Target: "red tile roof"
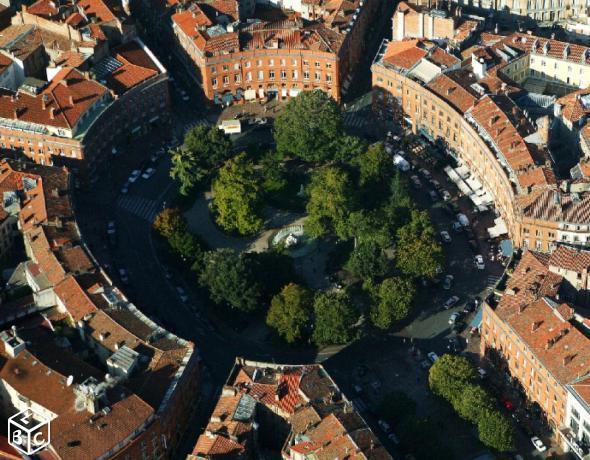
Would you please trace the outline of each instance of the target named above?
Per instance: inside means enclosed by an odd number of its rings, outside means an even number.
[[[393,66],[408,70],[415,65],[428,54],[426,50],[420,47],[422,41],[417,39],[407,39],[409,40],[391,41],[387,47],[383,59],[384,62]]]

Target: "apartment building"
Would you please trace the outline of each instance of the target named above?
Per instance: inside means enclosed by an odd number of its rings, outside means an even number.
[[[453,47],[459,49],[473,41],[476,33],[484,25],[482,20],[461,17],[461,8],[454,5],[449,5],[451,11],[444,9],[436,9],[421,5],[402,1],[396,7],[392,20],[392,38],[397,41],[407,38],[420,38],[446,40]]]
[[[302,460],[306,458],[365,458],[375,460],[388,460],[392,458],[348,400],[321,365],[278,365],[274,363],[255,362],[237,358],[207,426],[187,460],[219,459],[228,457],[249,459],[260,458],[263,452],[272,452],[286,460]]]
[[[582,391],[580,382],[590,373],[590,321],[576,310],[576,305],[588,306],[587,273],[590,263],[590,252],[561,246],[550,255],[527,250],[513,269],[506,272],[494,294],[484,302],[481,336],[481,353],[518,385],[526,404],[541,417],[545,418],[567,446],[567,439],[571,438],[570,429],[574,428],[576,440],[585,436],[578,429],[583,426],[579,410],[572,400],[576,389]],[[577,420],[578,425],[571,422],[572,416]]]
[[[527,92],[519,84],[528,70],[520,65],[529,61],[531,44],[537,39],[526,34],[513,34],[507,37],[482,35],[483,45],[470,48],[461,53],[461,61],[429,40],[418,39],[384,42],[373,64],[373,106],[378,116],[402,119],[414,132],[445,145],[447,152],[463,164],[493,198],[495,210],[505,222],[510,236],[516,246],[551,252],[559,242],[585,246],[590,245],[588,218],[589,196],[586,183],[557,180],[547,146],[549,138],[549,121],[542,117],[533,123],[514,101]],[[586,52],[578,47],[570,48],[580,60]],[[558,49],[557,45],[551,44],[550,49]]]
[[[5,162],[0,163],[0,184],[12,182],[18,186],[20,206],[18,220],[29,261],[23,264],[25,279],[33,292],[32,296],[10,305],[13,327],[0,333],[2,364],[0,368],[0,410],[5,418],[27,407],[37,416],[50,419],[52,426],[51,444],[42,452],[43,458],[68,459],[107,458],[129,459],[150,458],[173,458],[183,431],[178,428],[186,423],[191,411],[191,404],[198,389],[199,359],[193,344],[170,333],[155,323],[132,304],[95,262],[80,238],[69,194],[71,177],[65,169],[20,162]],[[3,326],[8,318],[2,315]]]
[[[180,50],[193,68],[207,98],[217,104],[230,104],[234,102],[273,98],[281,100],[290,98],[305,90],[322,89],[338,101],[351,83],[353,71],[366,50],[366,37],[371,21],[383,6],[374,0],[357,0],[353,2],[295,2],[290,6],[295,12],[283,12],[271,5],[244,5],[243,1],[215,1],[205,3],[195,2],[172,16],[173,29]],[[260,18],[249,16],[259,11]]]

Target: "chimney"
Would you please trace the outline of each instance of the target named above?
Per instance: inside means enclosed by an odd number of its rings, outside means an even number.
[[[571,362],[574,359],[575,355],[570,354],[563,357],[563,365],[565,366]]]
[[[74,107],[74,99],[72,95],[70,95],[69,98],[69,105],[72,107]]]
[[[453,94],[452,93],[455,89],[454,87],[451,87],[447,88],[447,95]]]
[[[525,303],[521,303],[519,306],[519,313],[521,313],[525,310],[526,306],[526,304]]]
[[[54,107],[50,107],[49,110],[49,116],[51,120],[55,119],[55,109]]]
[[[542,321],[534,321],[531,326],[531,332],[534,332],[541,326],[542,322]]]

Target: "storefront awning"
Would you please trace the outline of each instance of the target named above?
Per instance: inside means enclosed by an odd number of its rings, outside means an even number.
[[[502,235],[508,234],[508,230],[505,221],[501,218],[497,218],[494,222],[495,226],[488,228],[488,233],[491,238],[496,238]]]
[[[501,240],[500,246],[502,253],[503,257],[511,257],[513,253],[513,245],[511,240],[507,239],[502,241]]]
[[[244,91],[244,96],[245,100],[251,100],[256,99],[256,91],[252,89],[251,89]]]

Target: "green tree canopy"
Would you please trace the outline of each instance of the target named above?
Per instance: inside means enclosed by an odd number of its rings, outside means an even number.
[[[337,144],[336,149],[335,158],[336,160],[354,162],[354,159],[363,153],[367,148],[367,142],[361,138],[354,136],[346,135],[342,135]]]
[[[265,194],[270,195],[279,192],[287,187],[288,183],[285,168],[277,156],[276,152],[269,152],[261,159],[262,173],[262,178],[263,178],[261,186]]]
[[[293,343],[304,338],[306,330],[311,325],[312,315],[313,297],[311,292],[307,288],[292,283],[285,286],[282,291],[273,298],[266,319],[266,323],[271,327],[288,343]]]
[[[309,216],[305,224],[307,233],[315,237],[321,237],[335,232],[337,227],[342,229],[342,223],[346,222],[353,206],[353,190],[347,173],[338,167],[325,167],[313,173],[308,190],[309,200],[306,207]]]
[[[467,385],[475,382],[477,374],[475,367],[464,357],[455,355],[445,354],[438,359],[429,370],[429,384],[431,391],[449,401],[454,407],[462,394],[463,388]]]
[[[275,121],[274,134],[277,150],[280,154],[296,156],[306,161],[314,162],[329,160],[333,158],[342,133],[342,119],[339,106],[328,94],[320,90],[305,91],[289,101]]]
[[[345,266],[350,272],[364,280],[374,280],[385,275],[388,269],[388,261],[386,256],[382,249],[373,241],[366,241],[358,244],[353,250]]]
[[[230,249],[224,248],[205,253],[203,257],[203,267],[199,277],[200,284],[209,289],[211,299],[217,303],[226,303],[230,306],[242,311],[252,311],[259,308],[260,287],[255,281],[250,269],[242,256]]]
[[[186,230],[172,234],[168,240],[168,242],[173,251],[181,257],[185,261],[191,264],[194,264],[198,261],[202,260],[203,252],[203,247],[200,241],[196,236]]]
[[[348,239],[352,238],[356,239],[357,243],[372,242],[376,244],[381,248],[386,248],[390,246],[392,242],[392,236],[389,230],[389,224],[387,214],[381,209],[363,210],[355,211],[350,213],[347,220],[340,222],[336,231],[343,239]]]
[[[352,327],[357,319],[357,314],[351,303],[347,294],[343,292],[328,292],[318,294],[314,301],[314,309],[315,323],[313,335],[314,342],[319,345],[338,344],[343,344],[348,342],[353,338]]]
[[[358,169],[359,173],[359,186],[368,193],[364,194],[368,197],[373,193],[377,194],[387,189],[393,174],[392,158],[386,152],[382,143],[376,143],[369,146],[365,152],[356,157],[354,162]]]
[[[254,165],[247,159],[245,154],[241,153],[234,158],[227,161],[219,171],[218,177],[214,180],[212,189],[214,193],[213,204],[216,215],[216,222],[224,229],[228,231],[236,231],[243,235],[250,235],[256,233],[262,228],[263,222],[261,215],[261,190],[258,178],[255,173]]]
[[[283,251],[275,250],[260,252],[250,252],[242,254],[244,258],[254,275],[256,280],[261,287],[261,294],[263,299],[267,302],[274,296],[281,291],[284,286],[297,280],[297,276],[292,258]]]
[[[442,261],[442,249],[439,243],[434,240],[434,232],[427,211],[411,210],[410,222],[400,228],[397,232],[396,259],[398,268],[403,272],[414,277],[423,277],[433,279],[436,275],[436,270]]]
[[[165,238],[169,238],[175,234],[181,233],[186,231],[186,222],[180,211],[176,208],[165,208],[157,215],[154,221],[153,226],[156,231]]]
[[[381,329],[388,329],[392,325],[394,321],[405,319],[410,312],[415,293],[415,288],[411,281],[398,277],[391,277],[382,282],[377,291],[375,302],[371,308],[370,314],[371,320],[375,326]]]
[[[466,384],[463,389],[460,396],[457,400],[457,404],[455,408],[458,414],[463,418],[473,423],[477,423],[487,412],[495,410],[496,404],[494,400],[482,386],[475,384]]]
[[[513,450],[515,435],[514,428],[511,422],[502,413],[497,410],[490,411],[486,410],[479,419],[478,424],[478,431],[480,440],[486,445],[498,451],[503,452]]]
[[[171,158],[172,162],[170,172],[172,178],[177,180],[180,185],[179,190],[182,195],[188,195],[193,188],[208,177],[212,170],[220,165],[232,156],[232,143],[229,137],[215,126],[209,126],[199,125],[189,130],[185,136],[183,144],[177,149],[171,152]]]

